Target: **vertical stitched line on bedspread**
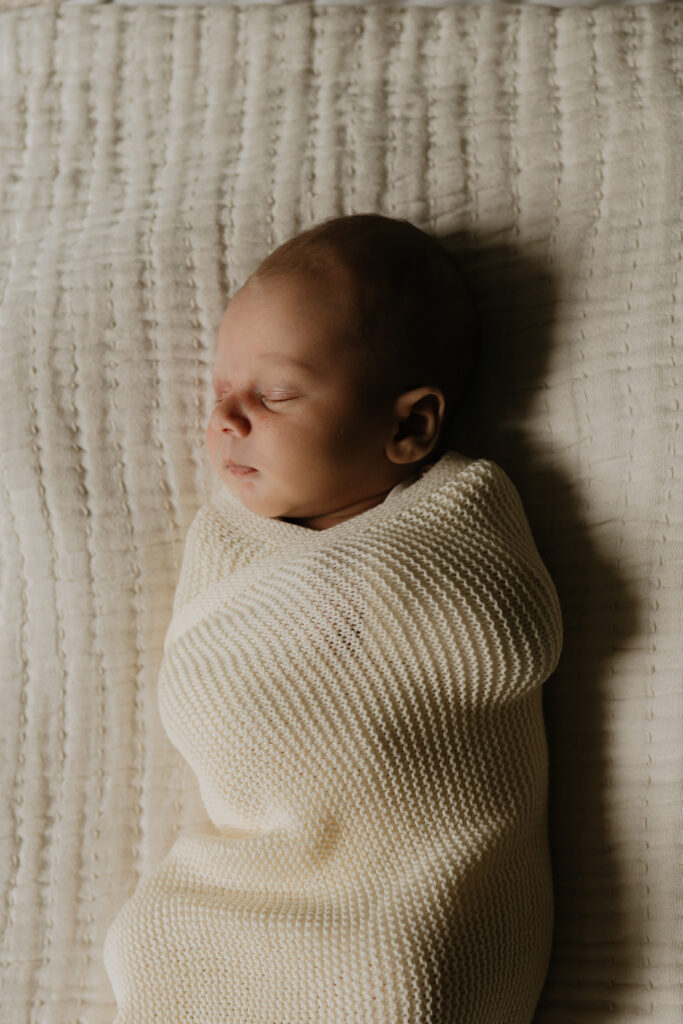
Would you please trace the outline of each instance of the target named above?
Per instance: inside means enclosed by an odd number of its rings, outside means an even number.
[[[37,132],[29,133],[28,128],[38,118],[42,106],[50,95],[48,84],[54,73],[53,50],[49,48],[49,34],[53,27],[54,11],[41,38],[40,29],[45,22],[38,22],[28,52],[29,58],[41,57],[30,75],[28,65],[22,62],[22,51],[27,22],[18,19],[9,23],[13,29],[0,37],[0,46],[5,47],[15,56],[16,81],[26,81],[26,91],[16,106],[21,122],[20,135],[23,164],[17,171],[16,192],[18,201],[30,183],[29,169],[41,166],[40,155],[41,135]],[[12,835],[16,845],[11,860],[6,897],[8,910],[3,940],[3,949],[6,955],[5,962],[9,962],[12,937],[16,918],[14,893],[18,891],[25,840],[22,835],[22,827],[27,819],[21,811],[29,785],[25,772],[28,728],[28,700],[31,692],[30,681],[32,673],[28,666],[26,653],[29,649],[30,627],[28,612],[28,596],[25,586],[22,590],[22,610],[20,631],[21,679],[20,701],[22,705],[18,743],[18,765],[7,800],[14,826]],[[35,317],[34,303],[27,303],[26,325],[31,333],[30,357],[27,363],[26,405],[32,421],[27,426],[34,438],[27,446],[34,456],[43,518],[47,517],[45,490],[42,480],[40,432],[40,420],[37,408],[34,375],[38,373],[38,356],[34,341],[37,329],[31,322]],[[15,280],[24,269],[20,264],[21,255],[13,247],[0,306],[0,318],[4,319],[11,310],[5,296],[11,296]],[[7,505],[12,516],[17,550],[22,563],[22,580],[28,580],[27,558],[22,550],[19,520],[12,507],[10,491]],[[17,237],[24,237],[31,210],[31,203],[16,201],[12,205],[29,213],[24,217],[17,217],[12,226]],[[8,91],[14,80],[6,77]],[[25,508],[21,519],[25,523]]]
[[[73,17],[55,17],[53,28],[54,38],[43,37],[53,74],[45,93],[59,99],[48,113],[58,118],[54,173],[50,173],[51,193],[47,223],[40,241],[34,270],[32,315],[31,380],[35,374],[35,408],[31,400],[32,425],[36,438],[33,450],[37,456],[37,480],[46,531],[49,537],[51,578],[53,583],[55,633],[62,639],[65,635],[65,613],[59,598],[59,509],[52,509],[47,500],[50,478],[58,466],[57,460],[49,455],[58,433],[50,428],[50,416],[55,407],[54,396],[58,391],[55,371],[56,353],[45,359],[51,343],[51,326],[55,320],[64,279],[62,257],[68,241],[68,221],[55,224],[53,214],[55,210],[63,215],[64,206],[57,201],[61,193],[68,194],[72,185],[69,162],[76,134],[69,130],[71,106],[63,100],[67,92],[74,102],[73,83],[66,79],[57,59],[58,53],[68,55]],[[40,799],[36,801],[49,824],[41,837],[35,880],[42,914],[42,958],[32,960],[27,986],[35,995],[35,1007],[45,1005],[41,995],[46,968],[50,964],[57,916],[53,907],[61,892],[58,884],[59,868],[69,857],[60,858],[57,851],[65,846],[68,838],[59,827],[62,818],[61,807],[64,797],[65,764],[68,758],[65,714],[68,675],[64,646],[61,642],[56,645],[59,685],[57,720],[46,737],[36,743]],[[56,780],[46,768],[53,758],[59,765]],[[43,882],[46,863],[48,871],[47,885]],[[43,898],[42,884],[47,894],[47,903]],[[37,167],[46,162],[37,160]]]

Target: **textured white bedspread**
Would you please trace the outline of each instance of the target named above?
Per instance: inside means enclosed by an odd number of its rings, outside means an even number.
[[[460,250],[481,308],[487,345],[472,403],[461,419],[454,448],[503,465],[521,494],[541,554],[558,588],[565,630],[563,656],[544,693],[550,757],[550,836],[556,891],[554,948],[536,1024],[679,1024],[681,897],[681,583],[683,492],[680,452],[683,126],[683,18],[678,4],[565,9],[540,6],[324,7],[295,4],[243,8],[42,5],[0,13],[0,501],[2,757],[0,853],[2,940],[0,1020],[14,1022],[108,1024],[116,1010],[101,958],[104,934],[115,913],[181,834],[209,829],[193,775],[167,739],[159,720],[156,684],[186,530],[212,488],[202,447],[214,337],[228,296],[270,248],[300,228],[333,213],[375,211],[409,218]]]

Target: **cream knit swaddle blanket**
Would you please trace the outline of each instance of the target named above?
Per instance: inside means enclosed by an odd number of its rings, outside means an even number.
[[[517,490],[498,464],[448,451],[418,480],[350,520],[321,532],[253,514],[227,491],[198,511],[189,530],[159,677],[159,710],[170,738],[195,771],[208,812],[220,835],[183,835],[115,917],[106,936],[105,961],[120,1009],[115,1024],[234,1024],[530,1024],[548,966],[553,920],[553,895],[546,827],[547,757],[541,686],[557,665],[562,645],[562,622],[557,593],[535,545]]]

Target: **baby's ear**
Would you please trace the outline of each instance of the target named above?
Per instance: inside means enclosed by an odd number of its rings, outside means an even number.
[[[394,418],[391,437],[385,449],[388,458],[395,463],[412,463],[420,460],[431,452],[437,441],[445,413],[445,399],[443,393],[438,387],[424,386],[403,393],[396,400],[394,407]]]

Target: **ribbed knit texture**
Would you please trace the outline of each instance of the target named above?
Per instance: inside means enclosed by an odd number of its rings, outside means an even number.
[[[415,482],[363,513],[322,532],[253,514],[228,492],[199,510],[189,531],[159,678],[159,707],[168,735],[195,771],[209,815],[221,835],[183,835],[121,910],[106,935],[105,961],[119,1006],[117,1024],[192,1021],[210,1024],[529,1024],[547,971],[553,922],[552,883],[546,832],[547,756],[540,690],[561,655],[562,621],[556,591],[536,549],[517,490],[498,464],[449,451]]]

